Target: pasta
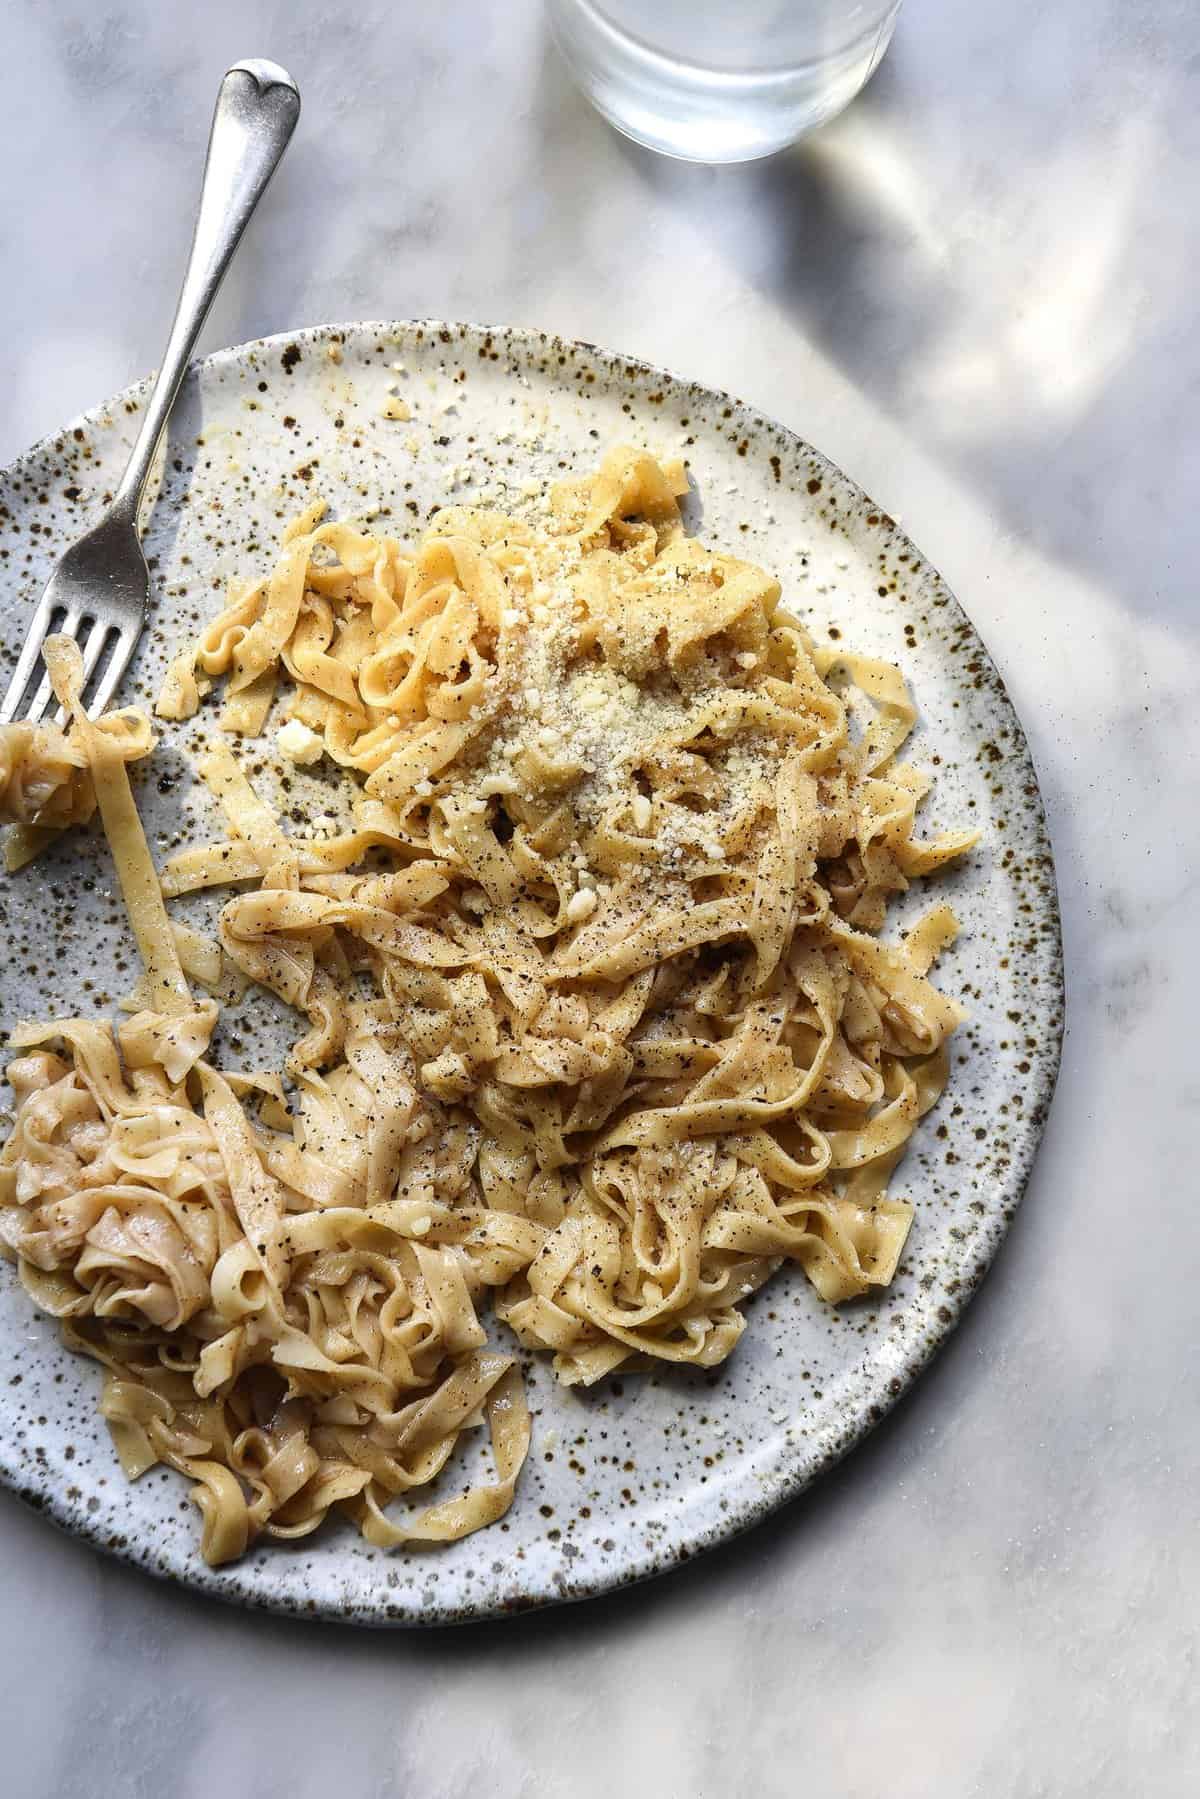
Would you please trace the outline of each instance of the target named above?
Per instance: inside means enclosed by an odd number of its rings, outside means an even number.
[[[0,818],[12,824],[5,847],[5,865],[11,873],[32,859],[54,835],[69,825],[89,822],[96,809],[96,797],[89,769],[89,761],[76,732],[65,732],[49,722],[34,726],[22,722],[0,727]],[[143,757],[153,748],[153,735],[144,714],[134,709],[108,715],[100,724],[112,752],[125,762]]]
[[[681,523],[682,469],[618,447],[591,477],[557,484],[542,523],[457,507],[438,512],[415,548],[326,517],[318,502],[289,527],[270,575],[243,587],[168,671],[157,712],[186,719],[223,677],[225,732],[255,737],[281,705],[280,752],[345,770],[357,797],[344,827],[287,832],[223,740],[198,765],[225,821],[223,840],[182,849],[155,875],[125,768],[153,742],[140,712],[87,721],[75,646],[51,639],[46,659],[71,729],[0,733],[0,795],[18,829],[46,832],[101,811],[144,970],[123,1021],[22,1024],[12,1033],[15,1124],[0,1157],[0,1238],[34,1301],[60,1319],[68,1343],[104,1364],[102,1409],[130,1477],[161,1461],[190,1476],[209,1562],[233,1560],[260,1536],[301,1537],[338,1508],[380,1547],[451,1541],[499,1518],[510,1505],[530,1433],[518,1364],[482,1323],[485,1304],[525,1349],[548,1352],[561,1382],[590,1384],[630,1360],[713,1367],[744,1331],[742,1304],[784,1261],[797,1262],[822,1300],[836,1304],[891,1282],[911,1224],[911,1205],[886,1189],[916,1123],[943,1089],[946,1041],[964,1014],[928,977],[956,922],[939,903],[897,943],[880,937],[889,899],[963,853],[973,833],[914,834],[928,779],[898,756],[916,713],[893,667],[809,641],[765,571],[689,539]],[[278,994],[302,1022],[282,1070],[221,1071],[207,1055],[229,973]],[[464,1432],[489,1429],[495,1478],[412,1511],[391,1503],[436,1481]],[[170,921],[165,898],[227,888],[216,942]]]

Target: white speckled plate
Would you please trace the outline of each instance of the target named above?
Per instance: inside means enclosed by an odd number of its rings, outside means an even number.
[[[319,489],[341,514],[376,508],[400,536],[453,493],[527,510],[527,484],[586,467],[620,438],[689,459],[696,491],[690,523],[713,542],[765,563],[814,630],[899,663],[913,682],[922,717],[916,756],[937,775],[925,816],[930,827],[981,824],[985,844],[945,883],[966,929],[938,977],[970,1005],[947,1096],[918,1132],[895,1187],[915,1200],[916,1221],[898,1277],[880,1301],[827,1309],[797,1271],[783,1271],[749,1306],[749,1328],[732,1360],[709,1375],[625,1376],[585,1394],[558,1391],[544,1362],[529,1368],[535,1444],[510,1515],[501,1524],[438,1552],[384,1554],[338,1524],[293,1547],[268,1544],[217,1572],[199,1560],[197,1518],[180,1477],[160,1469],[127,1486],[96,1410],[99,1370],[62,1349],[55,1325],[38,1317],[6,1265],[0,1273],[0,1478],[59,1523],[135,1563],[213,1594],[288,1612],[383,1623],[448,1622],[589,1595],[651,1575],[748,1526],[812,1481],[872,1427],[945,1339],[986,1269],[1022,1192],[1052,1093],[1059,1058],[1063,989],[1055,881],[1036,780],[1018,720],[980,640],[934,569],[849,480],[788,431],[731,399],[614,355],[530,333],[463,326],[363,324],[302,332],[218,353],[192,370],[177,409],[146,541],[159,604],[121,698],[150,700],[167,654],[213,610],[225,577],[265,566],[283,520]],[[33,869],[3,883],[2,1018],[100,1010],[129,986],[132,954],[97,829],[69,835]],[[0,474],[0,617],[9,661],[52,562],[97,510],[123,465],[144,396],[140,387],[85,415]],[[205,828],[206,801],[188,790],[187,727],[168,727],[138,796],[156,855]],[[231,1027],[248,1062],[276,1025],[270,1004],[252,995]],[[389,382],[409,401],[410,423],[382,418]],[[464,1480],[481,1449],[458,1463]]]

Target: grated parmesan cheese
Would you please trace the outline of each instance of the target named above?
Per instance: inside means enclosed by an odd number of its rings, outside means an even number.
[[[324,752],[323,738],[297,719],[291,719],[276,732],[276,743],[281,754],[294,764],[308,766],[319,760]]]
[[[573,924],[582,922],[592,914],[598,902],[595,890],[588,888],[580,888],[572,897],[567,905],[565,915],[568,922]]]

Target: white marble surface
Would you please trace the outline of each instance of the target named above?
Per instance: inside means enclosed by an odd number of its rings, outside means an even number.
[[[1195,1788],[1200,1751],[1196,1666],[1200,1404],[1196,1343],[1196,1191],[1200,713],[1200,449],[1194,275],[1200,253],[1200,29],[1192,0],[1008,0],[1002,6],[911,0],[888,63],[857,108],[806,149],[762,166],[716,171],[661,163],[614,138],[573,93],[549,48],[534,0],[412,8],[395,3],[0,0],[7,87],[0,122],[5,280],[0,290],[0,457],[125,383],[154,362],[176,286],[212,92],[224,66],[251,53],[283,60],[305,91],[301,132],[210,323],[211,345],[321,319],[429,314],[537,324],[642,354],[761,404],[812,438],[898,516],[951,581],[992,648],[1031,734],[1057,847],[1068,956],[1070,1025],[1059,1095],[1026,1205],[984,1290],[933,1371],[862,1451],[778,1520],[678,1576],[583,1608],[480,1629],[388,1637],[244,1617],[156,1585],[81,1548],[0,1494],[0,1787],[11,1799],[127,1795],[488,1795],[806,1793],[892,1799],[1175,1799]]]

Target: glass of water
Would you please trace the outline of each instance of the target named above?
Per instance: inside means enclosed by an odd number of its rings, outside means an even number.
[[[901,0],[547,0],[555,37],[578,82],[603,115],[627,136],[673,157],[712,163],[742,161],[770,154],[841,111],[865,85],[890,42]]]

